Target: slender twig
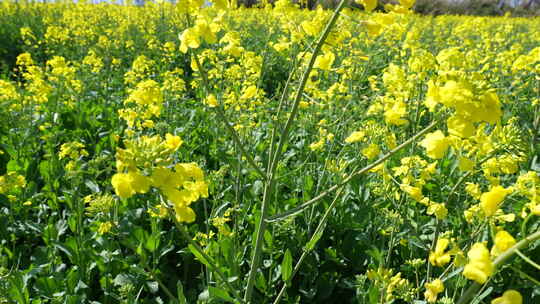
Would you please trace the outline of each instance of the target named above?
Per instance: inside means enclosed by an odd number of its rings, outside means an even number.
[[[234,297],[237,301],[242,302],[241,298],[238,293],[236,288],[232,287],[226,277],[217,266],[211,257],[191,238],[183,225],[182,225],[174,218],[173,220],[176,226],[182,235],[195,249],[207,262],[210,267],[217,275],[226,286],[227,286],[228,290],[232,292]]]
[[[523,254],[521,251],[516,249],[515,253],[532,266],[539,270],[540,270],[540,265],[536,263]]]
[[[150,277],[156,281],[160,287],[174,303],[179,303],[179,301],[172,293],[168,288],[167,286],[163,284],[163,283],[159,278],[155,276],[153,272],[151,272],[150,275]]]
[[[221,105],[217,105],[217,106],[213,108],[218,117],[222,120],[225,125],[227,130],[231,136],[236,146],[244,157],[245,157],[250,166],[262,177],[266,176],[263,172],[255,162],[251,155],[245,150],[244,146],[240,140],[238,133],[234,129],[230,123]],[[200,74],[203,79],[203,83],[207,91],[210,92],[210,84],[206,72],[202,66],[196,54],[193,54],[193,57],[198,69]]]
[[[426,282],[429,282],[431,274],[431,262],[429,262],[429,254],[435,250],[436,244],[437,243],[440,232],[440,221],[436,218],[435,230],[434,237],[431,244],[430,249],[428,253],[428,259],[426,275]]]
[[[522,276],[531,281],[535,284],[535,285],[540,286],[540,281],[537,280],[521,270],[513,266],[510,266],[510,268]]]
[[[296,274],[299,270],[302,263],[306,256],[313,251],[315,243],[317,242],[316,238],[320,238],[319,234],[320,235],[325,228],[325,225],[329,215],[336,205],[343,189],[342,187],[336,194],[335,198],[333,200],[330,205],[325,212],[318,225],[307,244],[310,245],[305,247],[303,252],[297,263],[296,263],[292,273],[289,279],[289,281],[293,279]],[[287,286],[287,282],[285,282],[281,289],[278,295],[273,303],[278,304],[285,291]]]
[[[357,171],[352,173],[345,178],[342,182],[333,186],[329,188],[312,199],[296,207],[285,212],[269,218],[266,220],[269,222],[273,222],[278,221],[298,213],[302,211],[309,206],[314,204],[334,191],[342,187],[352,180],[355,177],[363,174],[377,166],[382,163],[402,149],[413,142],[419,137],[423,135],[428,132],[436,126],[439,121],[435,121],[412,137],[387,153],[376,161],[365,167]]]
[[[272,131],[271,138],[270,146],[268,152],[268,157],[267,172],[270,172],[270,170],[274,153],[276,136],[276,130],[278,130],[279,124],[279,118],[289,91],[289,87],[294,75],[297,70],[298,64],[298,60],[295,59],[292,69],[285,84],[278,106]]]
[[[341,0],[327,24],[316,45],[296,91],[291,112],[280,135],[278,143],[272,159],[268,159],[271,163],[270,168],[266,175],[266,180],[261,208],[260,218],[257,224],[257,230],[255,242],[255,247],[252,256],[249,274],[248,275],[246,290],[244,297],[245,302],[250,303],[252,296],[256,274],[259,268],[260,260],[262,253],[262,245],[264,233],[266,229],[268,208],[268,201],[272,194],[275,182],[274,175],[279,161],[283,152],[283,147],[288,141],[290,131],[298,113],[299,104],[302,98],[302,94],[316,59],[326,39],[337,20],[340,12],[344,6],[347,0]]]

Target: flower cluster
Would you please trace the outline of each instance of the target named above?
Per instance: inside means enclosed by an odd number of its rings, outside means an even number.
[[[179,163],[173,166],[172,154],[181,146],[182,142],[179,136],[166,134],[165,140],[158,135],[150,137],[146,136],[126,140],[124,149],[118,148],[117,153],[117,173],[113,176],[111,182],[117,195],[123,199],[127,199],[138,193],[142,194],[146,193],[153,187],[157,189],[171,202],[179,222],[194,222],[195,214],[189,205],[201,197],[208,197],[208,187],[204,179],[203,171],[194,163]]]

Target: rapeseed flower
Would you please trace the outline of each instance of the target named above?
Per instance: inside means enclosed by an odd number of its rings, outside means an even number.
[[[358,142],[363,140],[365,136],[365,132],[363,131],[356,131],[352,133],[345,139],[346,144],[347,143],[353,143]]]
[[[445,252],[450,242],[450,240],[445,238],[440,238],[439,240],[438,238],[435,248],[435,250],[429,254],[429,261],[433,266],[437,266],[442,267],[449,263],[451,259],[451,256],[449,252]]]
[[[494,245],[491,250],[491,255],[496,257],[497,256],[514,246],[516,244],[516,240],[506,231],[502,230],[498,232],[497,233],[495,237],[494,244]]]
[[[377,0],[356,0],[357,3],[363,5],[365,10],[368,12],[370,12],[374,10],[376,8],[377,4]]]
[[[523,302],[522,296],[518,291],[514,290],[508,290],[504,292],[502,296],[495,299],[491,301],[491,304],[522,304]]]
[[[463,275],[468,279],[473,280],[480,284],[482,284],[486,282],[489,276],[493,275],[494,268],[491,260],[489,251],[484,243],[475,243],[469,251],[467,255],[469,259],[468,264],[464,267],[463,271]]]
[[[510,189],[506,189],[501,186],[494,186],[487,192],[483,193],[480,197],[480,205],[486,216],[490,216],[494,215],[499,208],[500,204],[504,199],[511,191]]]
[[[444,291],[444,286],[443,282],[439,279],[436,279],[431,282],[427,283],[424,285],[426,289],[424,295],[427,302],[432,303],[436,302],[438,294]]]
[[[437,159],[441,159],[444,155],[450,144],[448,139],[439,129],[437,131],[427,134],[425,138],[419,144],[426,149],[426,153],[430,158]]]
[[[120,197],[124,199],[126,199],[132,196],[136,193],[132,186],[132,176],[126,173],[116,173],[112,178],[111,182],[115,191],[116,194]]]

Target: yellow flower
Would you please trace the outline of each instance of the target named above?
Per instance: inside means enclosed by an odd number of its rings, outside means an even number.
[[[398,101],[394,103],[393,102],[392,106],[387,109],[384,113],[385,121],[387,124],[394,125],[398,126],[406,124],[408,120],[401,118],[408,114],[407,113],[407,109],[406,104],[402,101]]]
[[[196,22],[195,29],[197,32],[199,37],[201,37],[208,43],[216,43],[217,41],[216,33],[219,29],[214,23],[210,24],[205,20],[203,19],[198,19]]]
[[[407,9],[411,8],[414,4],[415,4],[416,0],[400,0],[400,5]]]
[[[465,157],[460,157],[459,160],[458,166],[461,171],[472,171],[474,167],[474,162],[471,160]]]
[[[98,234],[102,235],[105,234],[109,232],[113,226],[113,225],[109,220],[108,222],[104,222],[100,223],[100,224],[97,231],[98,233]]]
[[[128,174],[124,173],[116,173],[112,178],[111,182],[114,188],[116,194],[122,198],[126,199],[134,195],[136,191],[133,189],[132,184],[132,178],[133,177]]]
[[[214,94],[210,94],[205,98],[204,103],[210,107],[216,107],[218,104],[218,102]]]
[[[173,135],[169,133],[168,133],[165,135],[166,139],[165,144],[169,150],[175,151],[181,146],[183,142],[179,136]]]
[[[310,144],[309,147],[310,150],[315,151],[321,150],[324,146],[325,144],[325,140],[326,139],[322,138],[317,141]]]
[[[412,185],[403,184],[401,186],[400,184],[400,189],[409,195],[414,199],[419,202],[423,199],[422,189],[418,187],[410,186]]]
[[[216,8],[220,10],[225,9],[228,7],[228,1],[226,0],[212,0],[213,3]]]
[[[428,302],[432,303],[436,302],[438,294],[444,291],[444,287],[443,282],[439,279],[437,279],[433,281],[425,284],[426,291],[424,295],[427,301]]]
[[[428,208],[427,210],[427,214],[430,215],[435,215],[437,219],[441,220],[447,217],[448,211],[444,203],[431,203]]]
[[[161,190],[168,200],[172,202],[175,205],[187,205],[186,198],[183,194],[183,192],[175,188],[169,187],[162,187]]]
[[[446,151],[450,144],[448,139],[439,129],[437,131],[427,134],[423,141],[419,144],[426,149],[426,154],[431,158],[436,159],[440,159],[445,155]]]
[[[317,68],[323,70],[330,70],[333,63],[335,59],[335,55],[331,52],[328,52],[323,55],[317,57],[315,62],[314,64],[314,68]]]
[[[382,32],[383,28],[381,24],[379,23],[368,20],[368,21],[365,22],[365,25],[367,29],[368,34],[370,37],[374,37],[379,35]]]
[[[480,197],[480,204],[486,216],[490,216],[494,215],[499,208],[499,204],[503,201],[507,194],[511,192],[511,190],[503,188],[502,186],[493,186],[489,192],[483,193]]]
[[[523,300],[521,295],[518,291],[514,290],[508,290],[504,292],[502,296],[491,301],[491,304],[522,304]]]
[[[348,143],[353,143],[358,142],[363,140],[365,136],[365,132],[363,131],[355,131],[345,139],[345,142]]]
[[[200,41],[198,33],[193,28],[189,28],[185,30],[184,30],[180,36],[179,39],[180,37],[181,44],[179,50],[183,53],[187,53],[189,47],[195,49],[199,47],[200,45]]]
[[[450,117],[447,121],[447,125],[449,134],[463,138],[471,137],[475,133],[476,129],[472,122],[462,117],[462,116],[455,115]]]
[[[131,181],[131,186],[134,191],[138,193],[144,193],[148,192],[149,189],[151,184],[151,180],[147,177],[135,171],[129,171],[128,174]]]
[[[465,188],[466,192],[474,198],[477,199],[479,199],[481,195],[481,191],[479,185],[474,183],[467,182]]]
[[[504,252],[516,244],[516,240],[507,232],[503,230],[502,230],[498,232],[497,231],[494,242],[495,243],[491,251],[491,255],[496,256],[497,256]]]
[[[178,204],[174,204],[174,208],[176,215],[176,220],[179,222],[185,222],[190,223],[194,221],[195,221],[196,216],[193,210],[190,208],[184,205]]]
[[[179,184],[173,182],[174,173],[170,170],[168,168],[162,167],[158,167],[154,169],[151,177],[152,181],[152,185],[155,187],[160,188],[167,186],[173,188],[178,186]]]
[[[437,266],[442,267],[450,262],[451,258],[451,257],[450,253],[444,251],[446,250],[448,246],[450,241],[445,238],[441,238],[437,240],[437,245],[436,243],[435,251],[430,253],[429,257],[429,261],[433,266]]]
[[[375,158],[379,155],[380,151],[379,145],[371,143],[368,147],[367,147],[362,150],[362,154],[369,160],[371,160]]]
[[[373,11],[376,8],[377,4],[377,0],[356,0],[356,3],[363,5],[365,10],[369,12]]]
[[[485,283],[489,276],[492,275],[494,268],[491,260],[489,251],[484,243],[477,243],[472,246],[467,255],[468,255],[469,260],[468,264],[464,267],[463,274],[467,279],[473,280],[480,284]]]
[[[149,209],[148,212],[149,213],[151,217],[156,217],[163,218],[167,217],[168,213],[168,209],[164,206],[160,204],[157,204],[153,209]]]
[[[243,90],[243,93],[240,99],[245,100],[255,97],[257,94],[257,87],[253,85],[251,85]]]
[[[197,164],[193,163],[180,163],[182,164],[177,164],[175,167],[176,172],[183,174],[188,178],[192,178],[196,180],[203,180],[204,177],[204,173],[201,168],[198,167]]]

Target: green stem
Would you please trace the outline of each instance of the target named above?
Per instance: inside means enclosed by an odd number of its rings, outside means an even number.
[[[427,274],[426,275],[426,282],[428,282],[430,281],[431,273],[431,264],[429,261],[429,254],[435,250],[436,244],[437,243],[440,232],[440,222],[437,218],[436,220],[435,231],[434,236],[430,249],[428,253]]]
[[[176,226],[181,233],[184,238],[189,242],[189,244],[193,246],[206,260],[212,271],[216,273],[221,280],[233,294],[234,298],[241,303],[242,301],[237,291],[237,289],[232,286],[229,282],[226,277],[217,266],[213,260],[189,235],[184,226],[179,223],[175,218],[173,220]]]
[[[273,222],[278,221],[298,213],[302,211],[308,207],[314,204],[334,191],[341,188],[349,182],[355,177],[361,175],[377,166],[382,163],[402,149],[410,144],[420,137],[427,133],[437,125],[439,121],[435,121],[412,137],[395,148],[391,150],[381,158],[367,166],[359,170],[352,173],[348,176],[340,183],[333,186],[329,188],[312,199],[300,205],[281,214],[271,217],[266,221]]]
[[[317,241],[316,238],[320,238],[320,235],[325,228],[325,225],[328,217],[336,205],[341,193],[343,189],[342,187],[337,193],[334,199],[331,203],[329,207],[328,207],[318,225],[307,244],[309,245],[305,247],[303,252],[297,263],[296,263],[290,278],[289,280],[292,280],[296,274],[298,272],[303,261],[308,254],[312,252]],[[277,297],[273,303],[278,304],[285,291],[287,286],[286,281],[280,291]]]
[[[540,270],[540,265],[539,265],[530,259],[522,253],[521,252],[520,250],[516,250],[515,253],[528,263],[532,266],[539,270]]]
[[[266,175],[263,172],[255,162],[253,158],[246,151],[243,144],[241,142],[237,132],[234,129],[230,123],[223,109],[219,106],[214,107],[216,115],[222,120],[225,125],[227,130],[231,136],[235,144],[238,148],[241,153],[246,159],[250,165],[262,178]],[[193,57],[203,80],[203,82],[207,92],[209,92],[211,87],[205,71],[200,63],[196,54],[194,54]]]
[[[511,266],[510,268],[522,276],[534,283],[535,285],[540,286],[540,281],[532,277],[526,273],[515,267]]]
[[[291,112],[282,131],[278,144],[272,159],[268,160],[271,162],[270,169],[267,173],[263,199],[261,206],[261,212],[257,227],[257,234],[249,272],[244,300],[246,303],[250,303],[252,297],[256,274],[259,268],[260,259],[262,254],[262,245],[264,233],[266,229],[268,208],[268,201],[271,196],[275,181],[274,178],[276,168],[282,154],[283,147],[288,141],[289,134],[298,112],[299,104],[302,98],[302,94],[316,59],[326,39],[337,20],[340,12],[344,7],[346,0],[341,0],[326,26],[316,45],[309,62],[303,74],[299,85],[296,92]]]

